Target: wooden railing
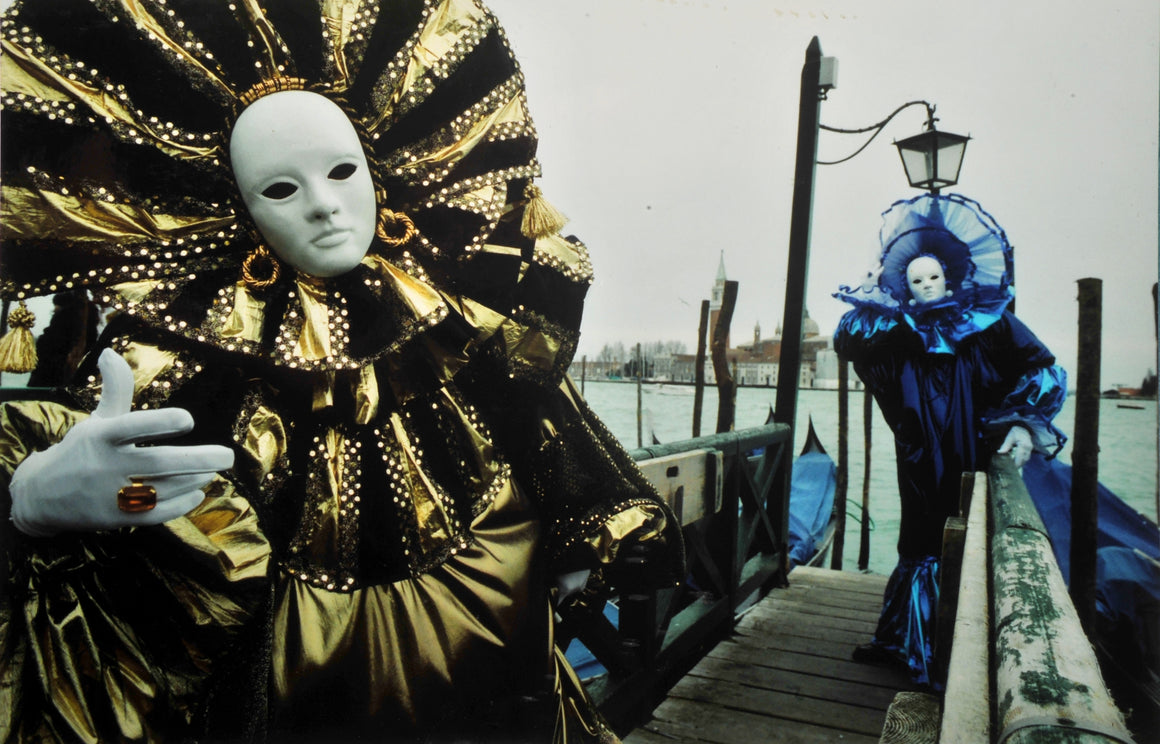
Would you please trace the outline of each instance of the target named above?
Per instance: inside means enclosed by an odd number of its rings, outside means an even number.
[[[995,456],[985,480],[980,473],[973,488],[958,588],[958,597],[939,744],[990,742],[997,744],[1074,741],[1108,744],[1133,740],[1103,680],[1093,648],[1084,633],[1051,548],[1048,535],[1019,474],[1009,457]]]
[[[688,563],[688,579],[673,589],[624,588],[618,598],[619,628],[614,627],[596,607],[567,614],[559,628],[561,638],[578,637],[609,672],[591,682],[587,688],[615,730],[625,732],[641,722],[662,699],[669,688],[732,628],[737,612],[760,598],[773,586],[785,585],[788,526],[788,473],[792,448],[788,425],[770,425],[634,450],[631,454],[683,523]],[[643,553],[633,558],[643,564],[649,557]]]

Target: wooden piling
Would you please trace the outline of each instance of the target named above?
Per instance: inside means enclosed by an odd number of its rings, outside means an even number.
[[[581,361],[581,386],[580,384],[581,392],[582,397],[585,392],[586,370],[586,355],[583,355]]]
[[[868,390],[863,390],[864,466],[860,531],[860,541],[858,561],[858,570],[867,571],[870,554],[870,508],[871,456],[873,404],[872,396]]]
[[[844,360],[839,360],[838,371],[838,457],[835,494],[833,510],[836,517],[834,538],[831,550],[831,569],[842,570],[844,555],[844,544],[846,528],[848,473],[848,405],[849,363]]]
[[[719,398],[716,433],[723,433],[732,430],[734,421],[734,406],[735,382],[730,371],[726,355],[726,345],[738,291],[738,281],[725,281],[721,307],[718,314],[711,341],[712,358]]]
[[[1078,351],[1072,459],[1070,576],[1069,589],[1083,628],[1090,635],[1094,630],[1095,618],[1096,552],[1098,516],[1097,494],[1098,484],[1098,433],[1099,429],[1102,304],[1102,280],[1087,277],[1078,281]]]
[[[692,432],[692,437],[697,439],[701,434],[701,427],[705,377],[704,372],[706,357],[706,350],[710,304],[709,300],[703,300],[701,304],[694,378],[695,382],[694,391],[694,402]]]
[[[643,413],[642,398],[642,386],[643,370],[642,347],[639,341],[636,346],[637,373],[636,378],[636,384],[637,404],[636,408],[637,428],[637,448],[643,447],[642,430],[642,417]]]

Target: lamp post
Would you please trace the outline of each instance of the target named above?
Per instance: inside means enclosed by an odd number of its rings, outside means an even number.
[[[798,131],[785,298],[774,417],[775,421],[789,426],[791,447],[793,443],[799,383],[803,324],[812,219],[812,203],[816,165],[836,164],[852,158],[868,145],[894,116],[909,106],[923,104],[928,114],[925,132],[896,142],[910,185],[937,194],[939,189],[956,184],[969,137],[936,130],[935,106],[925,101],[912,101],[902,105],[882,121],[869,127],[855,130],[838,129],[820,124],[820,103],[836,84],[837,60],[822,56],[819,38],[813,37],[807,49],[801,75]],[[819,129],[842,133],[874,132],[869,139],[852,155],[837,161],[820,163],[817,159]],[[783,474],[783,493],[789,494],[792,475],[792,461]],[[779,516],[781,528],[788,524],[788,497]],[[840,568],[841,548],[835,535],[834,557]],[[839,533],[844,533],[844,503],[840,508]]]
[[[817,157],[820,105],[826,91],[834,86],[832,63],[825,65],[829,72],[829,78],[823,81],[823,60],[819,39],[815,35],[808,46],[801,76],[798,134],[791,220],[782,341],[779,355],[778,376],[774,415],[775,421],[794,427],[800,371],[801,342],[812,220],[812,203]]]

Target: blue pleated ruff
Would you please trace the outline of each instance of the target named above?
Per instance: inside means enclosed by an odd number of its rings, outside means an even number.
[[[1013,249],[999,223],[976,202],[959,194],[935,195],[929,194],[895,202],[883,215],[880,262],[882,270],[877,279],[866,278],[859,286],[842,285],[834,296],[862,310],[868,326],[859,330],[868,337],[904,321],[923,339],[927,352],[952,354],[960,341],[995,324],[1013,299]],[[945,268],[948,289],[953,289],[950,297],[933,303],[912,304],[905,273],[910,262],[920,255],[933,255]]]

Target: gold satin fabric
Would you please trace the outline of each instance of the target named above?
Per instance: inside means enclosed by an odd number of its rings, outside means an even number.
[[[478,120],[452,144],[399,166],[405,170],[424,170],[433,166],[450,167],[471,153],[475,146],[489,136],[495,128],[503,124],[526,121],[528,116],[519,96],[515,95],[489,115]],[[485,199],[490,203],[493,199]]]
[[[358,720],[369,731],[379,724],[401,736],[400,725],[421,727],[471,708],[472,700],[518,692],[517,683],[535,675],[513,673],[512,667],[537,669],[554,677],[556,720],[554,742],[617,740],[597,716],[573,672],[553,646],[552,617],[542,575],[535,566],[541,527],[526,496],[509,480],[489,508],[472,521],[474,543],[437,568],[418,577],[343,593],[327,591],[283,572],[277,585],[275,605],[274,658],[275,731],[290,730],[302,736],[313,723],[332,736],[343,723],[328,716],[328,707],[343,709],[345,721]]]
[[[236,221],[235,216],[187,216],[152,212],[138,205],[98,200],[74,195],[4,184],[2,188],[3,206],[0,214],[3,218],[6,239],[36,239],[48,233],[61,240],[94,242],[106,248],[144,237],[159,239],[173,238],[188,234],[224,229]]]
[[[561,349],[561,343],[556,338],[513,320],[509,320],[503,324],[503,335],[508,356],[512,359],[516,359],[537,369],[551,370]]]
[[[662,507],[651,503],[642,503],[618,513],[600,523],[599,527],[582,542],[601,564],[608,565],[616,562],[620,545],[631,535],[634,542],[646,543],[661,539],[666,525],[667,519]]]
[[[166,48],[168,52],[177,55],[192,76],[196,76],[209,83],[226,95],[230,92],[229,86],[224,83],[215,71],[209,69],[179,41],[170,37],[163,27],[143,5],[139,0],[119,0],[122,8],[150,38]],[[244,5],[251,6],[255,4],[251,0],[244,0]]]
[[[259,406],[248,421],[242,442],[243,450],[250,455],[256,467],[254,474],[256,482],[263,483],[283,458],[287,449],[287,432],[280,417],[265,406]]]
[[[133,371],[135,397],[150,386],[164,384],[161,379],[173,368],[177,355],[173,352],[159,349],[157,346],[145,344],[130,344],[119,352],[124,359],[128,362]]]
[[[223,339],[236,339],[256,343],[260,341],[266,306],[265,301],[255,296],[248,288],[243,281],[239,281],[234,287],[234,298],[231,312],[219,333]]]
[[[21,712],[8,736],[17,741],[78,741],[100,744],[107,741],[110,720],[123,740],[159,740],[174,721],[189,721],[201,701],[210,670],[209,660],[225,650],[249,620],[267,582],[270,549],[250,505],[222,478],[206,487],[207,498],[189,514],[160,526],[116,533],[113,553],[98,533],[92,537],[61,536],[39,551],[28,551],[17,590],[28,599],[22,604],[3,603],[0,614],[0,710]],[[56,441],[87,415],[49,402],[21,401],[0,406],[0,474],[5,482],[27,455]],[[157,611],[168,619],[163,632],[178,633],[184,653],[161,660],[155,652],[153,633]],[[29,701],[46,700],[55,710],[35,708]]]
[[[295,356],[311,361],[325,359],[333,355],[330,330],[331,320],[327,294],[324,286],[299,279],[296,283],[301,310],[303,314],[303,328],[294,351]]]
[[[477,5],[467,0],[445,0],[431,13],[412,51],[403,74],[398,76],[390,96],[390,105],[381,108],[377,120],[367,122],[368,129],[373,133],[381,127],[389,114],[414,105],[408,98],[417,98],[416,93],[423,90],[422,80],[456,50],[457,43],[470,35],[477,26],[491,20]]]
[[[336,89],[345,90],[349,87],[350,72],[344,50],[349,40],[354,21],[358,13],[360,3],[355,0],[323,0],[322,13],[332,41],[333,61],[338,78]]]
[[[171,136],[163,136],[166,130],[152,122],[141,120],[128,103],[119,99],[115,93],[96,84],[87,84],[81,76],[67,77],[9,38],[5,38],[0,44],[4,52],[0,59],[0,75],[3,79],[5,93],[22,93],[33,98],[65,104],[75,102],[97,117],[118,122],[131,128],[131,132],[172,157],[191,160],[209,159],[220,153],[217,143],[208,146],[202,136],[193,140],[201,145],[190,144],[191,140],[181,141]],[[208,75],[217,85],[222,86],[221,82]],[[76,117],[81,118],[84,114],[78,110]],[[205,69],[198,66],[191,69]]]

